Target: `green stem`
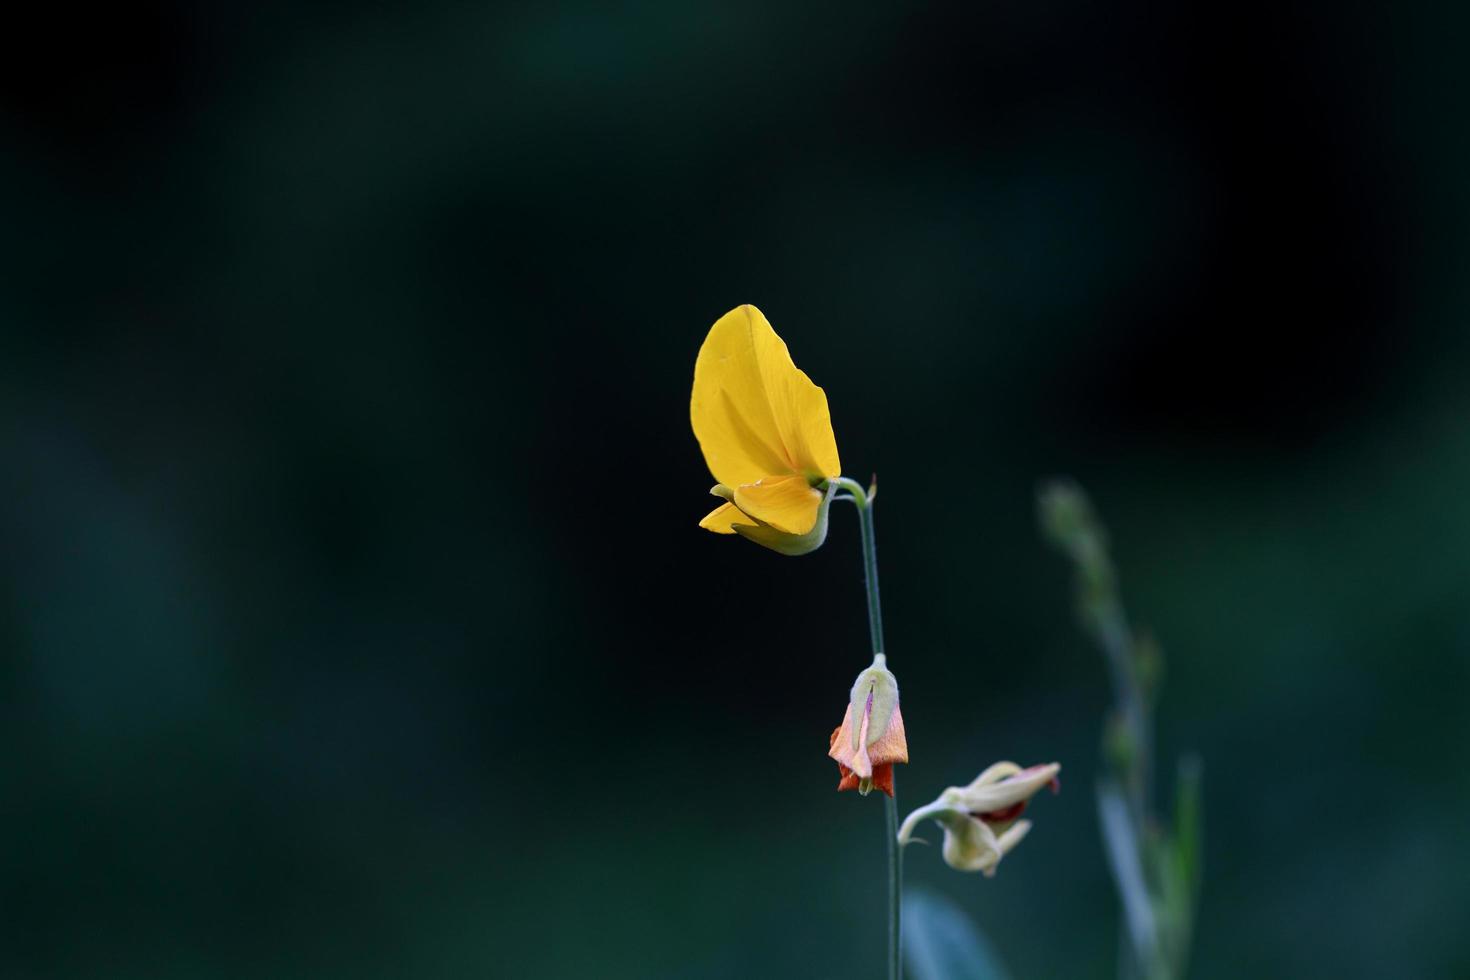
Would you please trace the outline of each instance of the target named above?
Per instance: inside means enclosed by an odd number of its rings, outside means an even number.
[[[841,489],[850,492],[859,516],[872,653],[876,656],[884,653],[884,647],[873,512],[873,506],[866,491],[858,482],[846,477],[840,477],[835,481]]]
[[[897,843],[898,821],[896,797],[887,797],[885,801],[888,847],[889,919],[889,980],[901,980],[902,973],[901,950],[901,899],[902,877],[902,850]]]
[[[866,490],[856,481],[841,476],[834,482],[849,493],[859,516],[872,653],[875,658],[884,655],[884,647],[872,500]],[[888,865],[888,941],[888,980],[902,980],[901,939],[902,852],[897,842],[898,821],[896,797],[891,795],[885,800]]]

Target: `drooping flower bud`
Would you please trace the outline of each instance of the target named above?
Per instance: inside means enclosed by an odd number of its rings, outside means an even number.
[[[908,844],[917,825],[923,819],[934,819],[944,830],[943,856],[946,863],[957,870],[981,872],[992,877],[1001,858],[1021,842],[1032,826],[1029,821],[1019,819],[1031,797],[1048,784],[1057,792],[1060,765],[1055,763],[1023,769],[1014,763],[1000,762],[986,769],[969,786],[948,788],[932,803],[913,811],[903,822],[898,834],[899,844]]]
[[[896,678],[886,667],[886,655],[877,654],[872,665],[859,674],[851,689],[849,703],[841,725],[831,735],[828,755],[838,763],[840,775],[838,791],[855,789],[863,796],[876,787],[893,797],[893,764],[909,762],[906,737],[899,705],[899,693]]]

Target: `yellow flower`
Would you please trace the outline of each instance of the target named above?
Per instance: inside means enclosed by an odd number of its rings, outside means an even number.
[[[923,819],[933,819],[942,826],[944,834],[943,857],[956,870],[979,871],[992,877],[1000,860],[1024,838],[1032,826],[1029,821],[1019,819],[1033,795],[1048,784],[1057,792],[1060,766],[1055,763],[1023,769],[1014,763],[1000,762],[989,767],[966,787],[949,787],[934,802],[912,812],[903,822],[898,834],[899,844],[908,844],[916,825]]]
[[[826,535],[828,505],[841,469],[825,393],[794,365],[786,345],[757,308],[744,304],[714,323],[697,356],[691,400],[691,423],[709,469],[718,482],[712,492],[726,501],[700,521],[700,526],[721,535],[736,533],[785,554],[803,554],[820,546]]]

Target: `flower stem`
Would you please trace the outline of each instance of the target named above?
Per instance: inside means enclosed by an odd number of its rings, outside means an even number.
[[[863,555],[871,644],[874,657],[884,653],[884,647],[872,502],[864,488],[858,482],[846,477],[839,477],[835,482],[842,489],[850,493],[852,501],[858,511]]]
[[[862,545],[871,645],[875,659],[884,655],[884,647],[872,500],[869,494],[858,482],[845,477],[840,477],[834,482],[843,490],[851,494],[851,499],[858,512]],[[888,866],[888,902],[889,906],[888,937],[888,980],[902,980],[901,939],[902,852],[897,842],[898,822],[896,796],[888,796],[885,801]]]
[[[888,849],[889,917],[889,980],[901,980],[902,973],[901,952],[901,899],[902,877],[902,848],[897,844],[898,821],[896,797],[887,797],[885,801]]]

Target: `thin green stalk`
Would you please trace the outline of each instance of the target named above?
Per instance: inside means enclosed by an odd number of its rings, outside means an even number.
[[[851,494],[851,499],[858,511],[863,555],[871,643],[874,656],[884,653],[882,621],[872,501],[864,488],[857,481],[844,477],[838,477],[837,485]]]
[[[841,476],[836,482],[840,488],[848,492],[858,512],[862,546],[871,644],[874,658],[884,654],[884,648],[872,500],[869,493],[856,481]],[[885,800],[888,865],[889,929],[888,977],[892,980],[901,980],[902,972],[901,949],[901,912],[902,854],[897,842],[898,821],[896,795]]]
[[[897,844],[899,821],[895,797],[887,797],[885,801],[888,849],[889,919],[889,968],[888,973],[891,980],[901,980],[902,973],[901,950],[901,900],[902,878],[902,850]]]

